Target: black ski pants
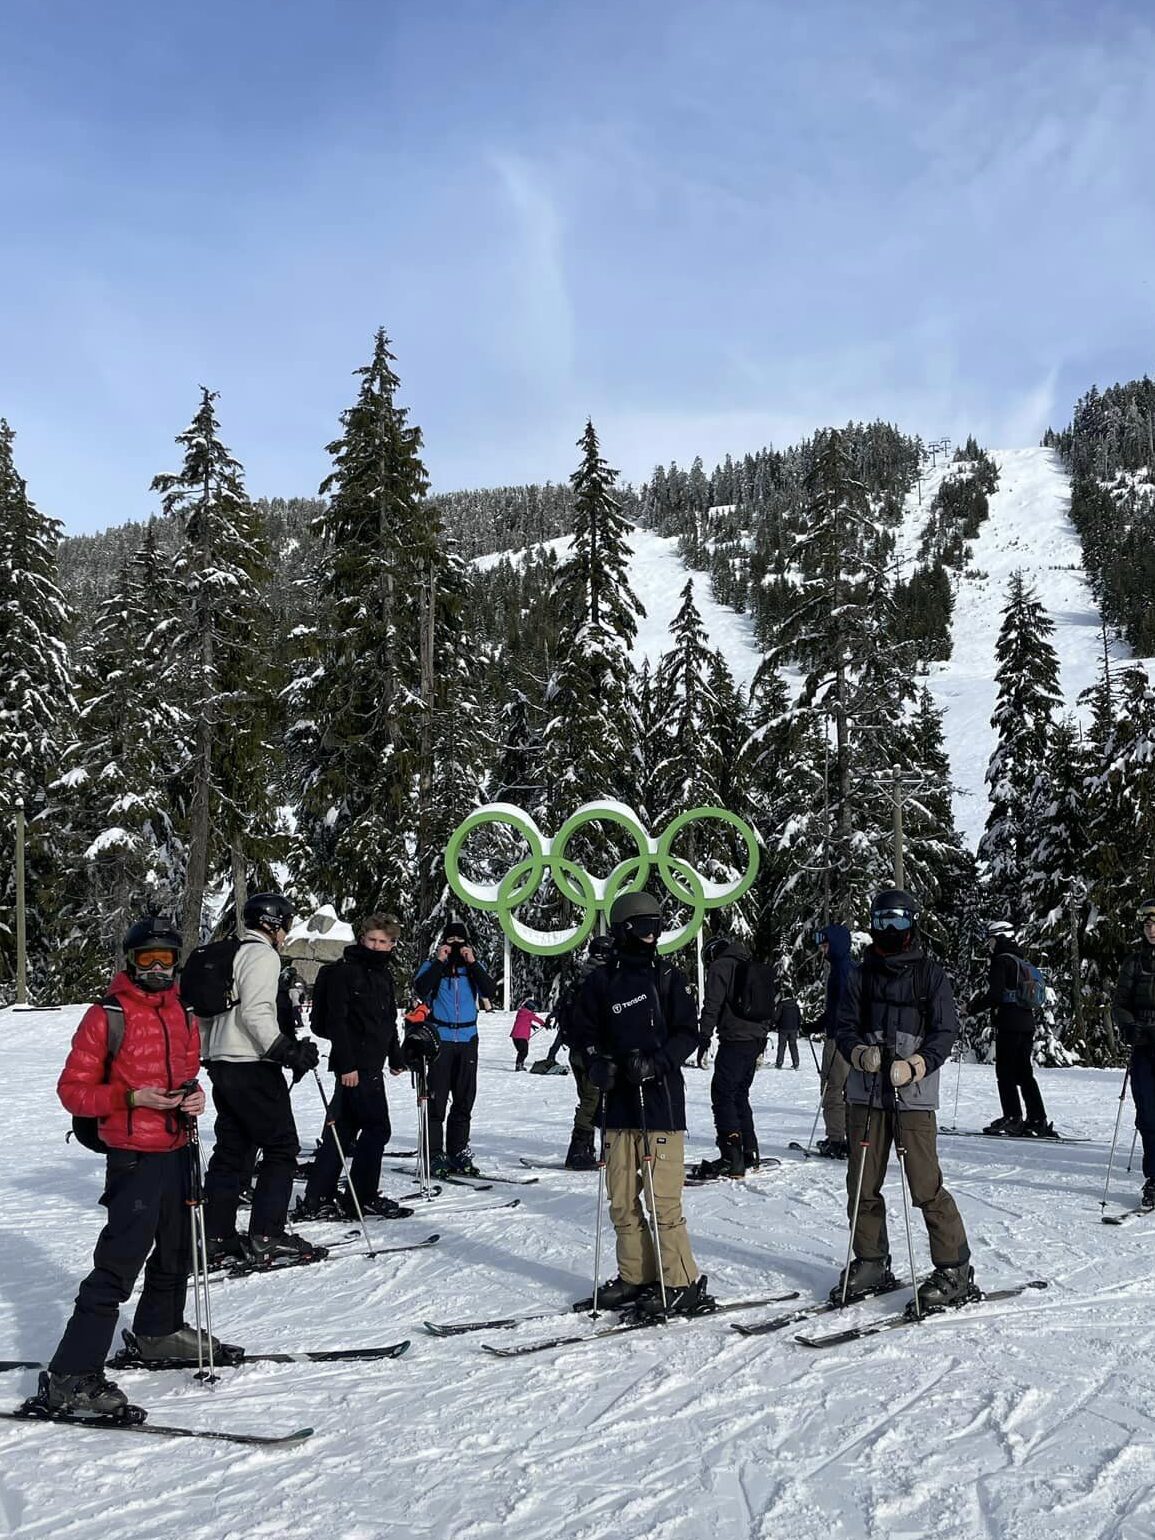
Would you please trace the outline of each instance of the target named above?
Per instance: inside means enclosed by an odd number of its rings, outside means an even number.
[[[529,1039],[514,1039],[515,1057],[515,1067],[524,1065],[529,1051]]]
[[[1135,1121],[1141,1140],[1143,1152],[1142,1170],[1145,1180],[1155,1178],[1155,1052],[1145,1049],[1132,1050],[1130,1065],[1130,1083],[1136,1111]]]
[[[391,1136],[391,1126],[383,1073],[374,1073],[358,1071],[358,1084],[353,1087],[341,1085],[339,1077],[329,1107],[329,1116],[305,1191],[305,1202],[310,1205],[334,1198],[342,1170],[337,1140],[349,1164],[351,1183],[362,1206],[378,1194],[383,1152]]]
[[[239,1194],[248,1181],[256,1151],[261,1152],[253,1193],[248,1232],[254,1235],[280,1235],[285,1228],[300,1145],[292,1110],[289,1087],[281,1066],[263,1061],[234,1062],[219,1060],[207,1064],[216,1113],[214,1150],[208,1165],[205,1183],[205,1218],[208,1237],[223,1238],[235,1233]]]
[[[472,1111],[476,1095],[478,1056],[478,1040],[477,1036],[466,1042],[441,1042],[439,1054],[428,1067],[430,1156],[459,1154],[469,1146]]]
[[[795,1069],[799,1069],[798,1029],[780,1029],[777,1034],[777,1046],[776,1067],[781,1068],[783,1065],[788,1048],[791,1058],[792,1064]]]
[[[749,1098],[749,1091],[755,1075],[757,1060],[765,1048],[766,1038],[735,1040],[725,1039],[719,1040],[711,1084],[711,1099],[717,1138],[720,1146],[724,1146],[731,1134],[741,1134],[744,1149],[755,1149],[756,1138]]]
[[[188,1150],[184,1148],[159,1154],[114,1149],[106,1156],[106,1183],[101,1200],[109,1215],[95,1246],[93,1269],[80,1286],[71,1317],[50,1364],[52,1371],[67,1375],[101,1370],[111,1348],[120,1306],[129,1298],[142,1268],[145,1276],[132,1327],[140,1335],[160,1337],[182,1327],[191,1257]]]
[[[1046,1120],[1044,1103],[1035,1078],[1031,1055],[1033,1038],[1028,1032],[996,1032],[995,1047],[996,1080],[1003,1116],[1022,1120],[1024,1105],[1027,1122],[1043,1124]]]

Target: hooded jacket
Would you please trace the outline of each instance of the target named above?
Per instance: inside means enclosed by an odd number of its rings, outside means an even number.
[[[915,946],[892,956],[870,947],[860,965],[852,967],[840,999],[836,1039],[838,1050],[849,1063],[854,1048],[862,1043],[882,1048],[882,1068],[877,1076],[868,1076],[851,1065],[845,1092],[850,1103],[908,1110],[932,1110],[938,1107],[939,1069],[950,1055],[958,1030],[957,1011],[945,970]],[[927,1064],[924,1078],[896,1091],[889,1082],[889,1063],[896,1058],[909,1058],[917,1052]]]
[[[1003,995],[1016,989],[1018,980],[1018,963],[1022,955],[1021,950],[1010,937],[997,937],[991,959],[987,989],[977,995],[969,1002],[968,1009],[971,1014],[988,1009],[992,1014],[992,1023],[997,1034],[1032,1036],[1034,1031],[1034,1013],[1032,1009],[1015,1001],[1006,1001]]]
[[[837,1032],[839,1006],[851,968],[851,932],[846,926],[839,924],[825,926],[825,935],[828,942],[826,996],[823,1023],[826,1036],[834,1038]]]
[[[730,942],[711,963],[706,981],[698,1034],[698,1052],[703,1055],[708,1049],[715,1030],[720,1041],[765,1041],[771,1023],[749,1021],[738,1015],[734,1007],[734,1001],[745,965],[751,961],[748,949],[741,942]]]
[[[442,1042],[466,1042],[477,1038],[478,998],[494,999],[497,993],[497,985],[479,962],[463,963],[452,954],[444,964],[435,956],[421,965],[414,977],[413,986],[415,993],[430,1006],[432,1021]]]
[[[196,1023],[181,1003],[175,986],[162,992],[144,991],[123,971],[115,976],[108,994],[115,995],[124,1012],[124,1035],[118,1054],[109,1063],[108,1017],[100,1003],[89,1007],[79,1024],[57,1086],[58,1098],[73,1117],[97,1117],[99,1136],[108,1147],[152,1153],[182,1148],[188,1137],[183,1120],[174,1112],[128,1105],[128,1091],[153,1087],[169,1091],[198,1076],[201,1044]]]
[[[607,1129],[640,1129],[643,1109],[647,1128],[672,1131],[685,1130],[685,1094],[681,1068],[697,1047],[697,1015],[684,975],[665,960],[657,956],[641,957],[616,951],[604,967],[595,967],[582,982],[573,1010],[569,1034],[571,1049],[613,1058],[619,1067],[616,1083],[604,1096]],[[659,1075],[639,1088],[628,1082],[621,1068],[633,1052],[653,1055]]]

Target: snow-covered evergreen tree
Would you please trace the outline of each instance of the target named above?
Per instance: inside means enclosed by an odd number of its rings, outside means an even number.
[[[234,890],[238,910],[243,904],[247,880],[267,880],[268,864],[276,850],[277,769],[271,739],[278,647],[263,590],[269,576],[269,554],[261,520],[245,492],[242,466],[222,442],[213,404],[217,394],[202,387],[200,405],[188,429],[176,436],[185,453],[180,471],[154,477],[165,516],[176,521],[182,537],[174,570],[183,595],[180,626],[173,639],[173,654],[187,727],[189,755],[176,788],[176,809],[188,853],[181,921],[186,947],[194,945],[203,933],[205,892],[213,882]]]
[[[292,866],[307,890],[343,913],[365,912],[380,905],[406,914],[411,908],[417,873],[413,836],[422,742],[421,595],[440,572],[435,511],[425,503],[429,480],[420,456],[421,433],[395,399],[400,384],[384,329],[377,331],[371,362],[356,371],[361,381],[356,403],[341,415],[342,435],[328,446],[334,468],[320,488],[331,498],[317,525],[322,547],[316,582],[317,628],[303,640],[303,656],[289,690],[290,724],[287,736],[298,811]]]
[[[100,988],[116,969],[123,932],[146,909],[179,914],[183,897],[185,851],[171,814],[170,789],[187,760],[189,736],[177,666],[182,619],[182,590],[174,576],[172,558],[159,548],[157,521],[149,521],[139,551],[123,563],[115,589],[97,610],[80,663],[78,686],[80,708],[74,740],[68,745],[53,793],[54,813],[66,835],[56,904],[67,980],[74,998]]]
[[[1021,931],[1029,917],[1024,910],[1024,884],[1032,865],[1039,832],[1031,826],[1030,817],[1035,784],[1046,763],[1055,710],[1061,701],[1058,659],[1050,640],[1054,627],[1039,598],[1020,571],[1012,575],[996,649],[998,695],[992,722],[999,738],[985,777],[991,806],[978,852],[994,913],[1007,918]]]
[[[56,579],[61,523],[37,510],[15,465],[13,454],[14,431],[0,417],[0,825],[11,830],[17,798],[23,800],[28,830],[26,881],[30,985],[35,986],[49,960],[46,939],[51,920],[45,901],[56,860],[52,846],[59,831],[43,814],[62,743],[70,727],[75,704],[69,642],[69,615]],[[13,843],[7,836],[0,844],[0,899],[5,917],[0,922],[0,992],[10,997],[15,965],[14,935],[9,926],[15,903]]]

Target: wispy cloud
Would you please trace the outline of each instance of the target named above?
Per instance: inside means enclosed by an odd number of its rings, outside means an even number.
[[[562,215],[543,168],[521,153],[504,150],[491,152],[489,159],[514,218],[511,275],[511,290],[517,301],[516,327],[507,340],[511,354],[520,361],[525,371],[534,376],[568,377],[574,365],[575,324],[564,259],[564,236]]]

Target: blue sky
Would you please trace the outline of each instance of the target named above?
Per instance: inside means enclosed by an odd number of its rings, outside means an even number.
[[[610,461],[638,480],[658,461],[706,459],[793,439],[827,422],[880,415],[926,435],[975,433],[993,446],[1030,443],[1088,387],[1155,368],[1155,203],[1148,190],[1155,129],[1155,32],[1146,2],[1017,0],[1017,4],[767,0],[235,0],[178,7],[167,0],[4,0],[0,75],[0,411],[17,431],[16,460],[37,503],[75,532],[149,514],[151,476],[177,463],[173,437],[191,418],[202,382],[219,391],[222,429],[255,494],[312,494],[328,467],[324,453],[379,323],[392,335],[404,400],[425,432],[427,462],[437,489],[566,476],[585,417],[593,415]]]

